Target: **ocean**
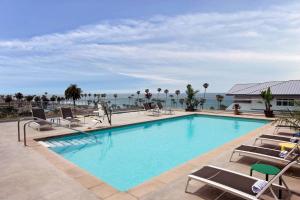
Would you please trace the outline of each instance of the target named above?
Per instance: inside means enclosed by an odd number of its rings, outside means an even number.
[[[105,101],[110,103],[110,105],[116,104],[116,105],[121,107],[125,107],[129,105],[135,105],[136,102],[138,102],[138,99],[143,99],[141,100],[147,102],[147,99],[146,99],[144,94],[140,94],[139,97],[137,94],[125,93],[120,93],[122,94],[118,94],[117,98],[114,98],[113,94],[106,94],[106,98],[100,97],[100,101]],[[161,94],[153,94],[151,100],[159,99],[163,101],[163,105],[168,107],[177,108],[184,108],[185,106],[185,102],[184,105],[180,104],[179,100],[182,99],[186,98],[186,94],[181,94],[177,96],[176,94],[169,93],[166,99],[166,95],[163,93],[159,93]],[[219,104],[217,100],[216,99],[216,95],[220,95],[224,96],[224,98],[221,104],[227,107],[228,106],[233,102],[233,98],[231,96],[227,96],[223,93],[206,93],[206,101],[204,105],[204,109],[211,109],[209,108],[217,109],[219,108]],[[77,102],[78,105],[87,105],[89,100],[91,102],[99,100],[98,99],[98,97],[94,98],[93,93],[91,97],[83,97],[79,100]],[[195,97],[198,98],[203,98],[203,94],[200,94]],[[61,102],[68,104],[73,102],[67,101],[65,102]]]

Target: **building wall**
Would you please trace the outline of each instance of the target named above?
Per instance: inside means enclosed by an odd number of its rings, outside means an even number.
[[[265,105],[263,99],[258,95],[253,96],[247,95],[235,95],[233,99],[235,103],[239,103],[241,107],[241,110],[256,111],[261,111],[265,109]],[[289,109],[290,110],[294,110],[296,107],[294,101],[296,101],[300,102],[300,96],[288,96],[283,95],[279,96],[274,96],[274,98],[271,102],[272,108],[272,110],[285,110]],[[233,105],[229,106],[227,110],[233,110],[232,106]]]

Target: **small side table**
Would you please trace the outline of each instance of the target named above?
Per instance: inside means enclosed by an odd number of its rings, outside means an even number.
[[[268,181],[269,179],[269,175],[276,175],[282,171],[278,168],[274,166],[265,164],[260,164],[259,163],[251,165],[250,174],[251,177],[253,173],[253,171],[261,172],[259,173],[265,174],[265,180]],[[279,185],[282,185],[282,180],[280,175],[279,180]],[[282,193],[280,189],[279,192],[279,197],[281,200]]]

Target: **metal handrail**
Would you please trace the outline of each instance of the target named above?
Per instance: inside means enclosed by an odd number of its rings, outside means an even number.
[[[55,125],[59,127],[65,128],[70,130],[85,134],[89,137],[93,136],[97,142],[97,137],[95,135],[91,135],[88,133],[87,132],[72,128],[66,127],[60,124],[52,122],[50,122],[46,120],[40,118],[34,117],[25,117],[23,118],[19,118],[18,121],[18,142],[22,141],[21,140],[20,135],[20,122],[25,120],[29,120],[31,121],[27,121],[23,126],[23,132],[24,142],[24,146],[27,146],[26,137],[26,125],[27,125],[33,122],[42,121],[46,122],[50,124]]]

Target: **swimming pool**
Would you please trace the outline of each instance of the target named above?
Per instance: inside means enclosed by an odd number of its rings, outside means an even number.
[[[223,144],[241,136],[268,123],[266,120],[260,120],[201,115],[192,115],[137,124],[90,132],[89,137],[85,134],[79,134],[60,137],[49,139],[45,142],[50,146],[49,148],[86,171],[112,186],[121,191],[126,191],[156,176],[200,155],[218,147]]]

